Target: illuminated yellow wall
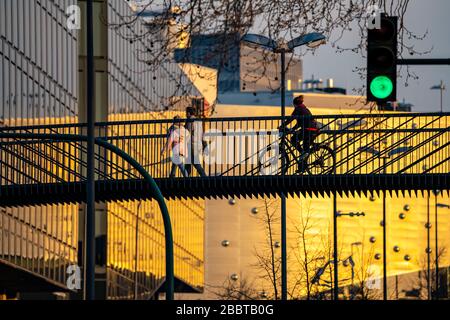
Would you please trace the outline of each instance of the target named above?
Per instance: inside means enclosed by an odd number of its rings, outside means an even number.
[[[120,281],[111,279],[112,288],[109,293],[111,297],[121,297],[132,296],[134,289],[134,279],[136,243],[136,219],[139,214],[138,263],[137,267],[138,273],[139,293],[144,293],[144,285],[150,281],[156,290],[165,276],[164,228],[159,208],[156,201],[131,201],[129,202],[108,202],[108,265],[111,270],[111,276],[117,272],[121,274]],[[175,263],[175,275],[190,286],[202,290],[204,283],[204,255],[203,250],[204,240],[203,236],[205,204],[205,200],[167,200],[173,228]],[[183,112],[168,112],[160,113],[112,114],[108,116],[109,121],[163,119],[170,119],[176,115],[185,116]],[[147,146],[136,144],[132,140],[120,146],[143,165],[153,161],[146,156],[154,156],[153,152],[146,153]],[[130,126],[118,126],[111,129],[110,135],[125,135],[142,134],[142,128]],[[145,134],[166,134],[166,127],[152,126],[145,128],[152,131]],[[168,172],[156,171],[150,171],[153,176],[166,175]],[[114,157],[114,161],[121,166],[128,166],[122,160]],[[169,170],[171,166],[166,166],[160,170]],[[141,297],[149,296],[148,292]]]
[[[250,281],[256,291],[274,292],[267,280],[260,280],[264,273],[256,266],[255,249],[264,250],[269,244],[263,225],[259,220],[264,210],[264,201],[260,199],[236,199],[236,204],[230,204],[228,200],[206,200],[206,224],[205,281],[206,289],[205,298],[217,298],[216,291],[225,284],[232,274],[238,274],[241,280]],[[387,256],[389,276],[399,275],[425,270],[427,239],[427,195],[420,194],[405,195],[387,195]],[[353,258],[355,262],[356,280],[368,280],[369,275],[375,278],[382,276],[382,194],[370,199],[366,197],[337,197],[337,209],[343,212],[363,212],[367,215],[360,217],[339,217],[338,222],[338,237],[339,257],[343,260],[351,254],[353,242]],[[289,284],[290,290],[297,286],[296,297],[304,296],[305,274],[301,261],[304,261],[298,229],[301,219],[309,216],[310,227],[305,235],[309,257],[326,257],[310,263],[310,276],[328,260],[332,258],[332,218],[333,210],[331,198],[294,197],[287,200],[288,222],[288,252]],[[339,114],[368,113],[369,109],[362,104],[362,97],[350,97],[327,95],[305,94],[305,104],[310,107],[313,114]],[[280,116],[279,107],[264,106],[218,105],[214,117]],[[439,230],[439,247],[448,249],[450,245],[450,209],[438,208]],[[431,216],[430,243],[432,250],[431,258],[433,261],[435,250],[434,195],[431,195],[429,211]],[[345,285],[350,283],[350,267],[346,267],[341,264],[339,268],[340,279],[348,279],[339,283]],[[274,241],[280,241],[279,219],[274,225]],[[402,282],[403,288],[417,286],[417,278]],[[446,194],[437,198],[439,203],[450,204],[449,198]],[[450,262],[448,253],[440,262],[441,267],[448,266]],[[437,143],[442,144],[450,139],[449,135],[443,135]],[[420,153],[424,154],[427,150],[422,148],[410,156],[414,158]],[[407,172],[422,172],[423,168],[416,166]],[[395,135],[386,143],[389,145],[401,136]],[[409,143],[414,146],[419,142],[418,138],[413,138]],[[222,240],[229,240],[231,244],[227,247],[222,246]],[[371,163],[360,171],[369,171]],[[274,201],[273,205],[279,209],[279,201]],[[258,214],[252,214],[253,208],[258,208]],[[394,287],[393,280],[389,280],[390,289]],[[400,250],[396,253],[393,246],[398,246]],[[325,274],[322,278],[330,280],[329,275]],[[279,258],[280,249],[276,249],[276,254]],[[397,169],[391,166],[388,171]],[[432,157],[431,164],[437,159]],[[425,123],[415,123],[420,126]],[[292,111],[289,107],[287,114]]]

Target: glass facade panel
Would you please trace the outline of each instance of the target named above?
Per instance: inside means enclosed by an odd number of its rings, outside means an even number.
[[[12,127],[26,125],[72,123],[78,121],[78,60],[78,48],[79,44],[77,32],[67,30],[65,23],[65,9],[78,1],[0,0],[0,81],[0,127]],[[169,56],[153,71],[143,62],[137,60],[136,53],[148,47],[147,39],[138,41],[132,44],[111,27],[108,31],[108,120],[155,119],[179,114],[190,103],[189,99],[200,95],[176,63]],[[107,246],[108,282],[108,297],[112,299],[132,298],[136,289],[140,297],[150,297],[160,285],[165,275],[163,225],[158,206],[154,201],[137,202],[112,202],[107,204],[108,242]],[[65,285],[67,265],[77,264],[79,205],[63,205],[8,208],[0,208],[0,261],[7,261],[22,266],[31,271]],[[169,201],[168,206],[174,220],[176,277],[198,289],[203,288],[203,241],[204,201]],[[30,166],[23,169],[26,174],[42,182],[42,168],[53,173],[55,177],[67,178],[67,171],[49,161],[39,160],[40,166]],[[75,167],[75,161],[61,157],[62,152],[54,150],[69,148],[68,144],[40,146],[42,154],[70,168]],[[130,14],[126,1],[110,0],[108,4],[108,19],[117,20],[120,13]],[[2,166],[2,176],[10,176],[17,184],[25,181],[24,173]],[[141,155],[142,145],[135,145],[128,150],[142,163],[153,160]],[[177,110],[165,113],[159,112],[173,107],[180,97],[188,98]],[[123,166],[127,165],[115,156],[114,163]],[[23,150],[22,155],[27,157],[32,155]],[[2,160],[9,156],[2,153]],[[73,147],[70,152],[77,153]],[[192,234],[192,230],[200,231]]]
[[[8,0],[0,0],[0,127],[10,127],[24,125],[75,122],[78,112],[77,91],[62,80],[63,72],[76,77],[77,71],[77,33],[69,33],[61,23],[65,13],[62,7],[54,1]],[[32,272],[49,278],[64,285],[66,281],[64,274],[68,265],[77,263],[77,251],[78,205],[48,206],[9,208],[0,208],[0,231],[1,245],[0,260],[8,261],[25,268]],[[23,169],[26,174],[39,178],[39,170],[30,166]],[[13,178],[17,176],[13,168],[2,167],[2,174],[9,170],[7,175]],[[62,55],[61,48],[70,44],[73,50]],[[31,154],[23,151],[22,155],[27,158]],[[58,169],[54,169],[55,176],[61,173]],[[61,222],[61,216],[69,218]],[[2,153],[2,159],[8,156]],[[65,2],[73,4],[77,1]]]

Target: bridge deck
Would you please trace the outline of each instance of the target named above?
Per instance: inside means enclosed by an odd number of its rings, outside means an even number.
[[[274,196],[283,193],[288,195],[321,196],[329,195],[335,192],[341,195],[365,195],[384,191],[397,194],[422,192],[426,190],[448,190],[450,185],[450,174],[430,174],[426,175],[414,174],[407,174],[403,175],[360,175],[356,178],[348,175],[305,176],[276,176],[269,178],[263,176],[245,177],[238,177],[167,179],[155,179],[165,198],[216,198],[239,197]],[[86,198],[85,183],[81,182],[71,183],[53,183],[37,185],[33,184],[0,187],[0,206],[13,206],[30,205],[72,203],[84,202]],[[148,186],[145,181],[138,179],[112,181],[106,180],[96,182],[96,201],[144,200],[151,198]]]

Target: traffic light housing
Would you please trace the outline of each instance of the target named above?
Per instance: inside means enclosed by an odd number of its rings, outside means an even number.
[[[396,94],[397,80],[397,35],[398,31],[397,22],[397,17],[389,17],[385,15],[381,15],[381,19],[380,28],[368,29],[367,64],[367,101],[376,102],[379,104],[397,100]]]

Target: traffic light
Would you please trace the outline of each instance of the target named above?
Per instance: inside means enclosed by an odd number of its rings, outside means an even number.
[[[397,17],[389,17],[385,15],[381,15],[381,19],[380,28],[368,29],[367,65],[367,101],[373,101],[382,104],[388,101],[396,101],[397,59]]]

